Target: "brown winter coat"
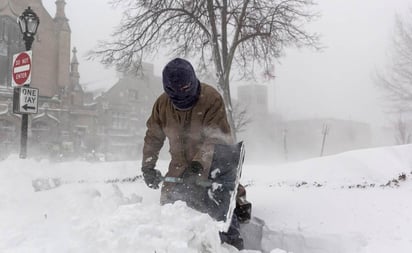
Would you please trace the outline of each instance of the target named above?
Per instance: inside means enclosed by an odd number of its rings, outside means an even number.
[[[213,153],[214,144],[227,144],[232,142],[230,127],[227,120],[224,103],[220,94],[212,87],[206,84],[201,83],[201,91],[199,99],[191,109],[184,111],[176,110],[167,94],[163,93],[156,101],[153,107],[152,113],[147,122],[147,130],[144,142],[142,166],[154,168],[157,160],[159,152],[163,145],[165,138],[168,138],[170,148],[171,160],[166,176],[175,177],[181,177],[184,171],[189,165],[191,161],[197,161],[201,163],[204,169],[201,176],[206,179],[208,177]],[[164,184],[162,194],[170,188],[173,184]]]

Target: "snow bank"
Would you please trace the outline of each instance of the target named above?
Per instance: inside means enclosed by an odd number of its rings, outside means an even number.
[[[264,220],[266,224],[263,233],[263,248],[267,253],[273,248],[280,248],[289,252],[300,253],[325,253],[334,252],[350,253],[357,252],[361,253],[412,252],[412,242],[410,235],[412,231],[412,220],[409,215],[412,210],[412,201],[408,201],[412,189],[412,145],[405,145],[347,152],[337,155],[315,159],[273,167],[248,164],[246,168],[254,168],[244,171],[243,178],[247,186],[248,198],[254,202],[254,214]]]
[[[253,164],[247,164],[243,174],[243,180],[254,180],[259,183],[270,184],[274,186],[282,184],[295,186],[298,183],[305,182],[309,184],[313,184],[317,183],[321,184],[326,182],[331,186],[335,186],[339,187],[362,183],[366,181],[371,183],[380,184],[386,183],[391,179],[403,173],[409,174],[412,170],[412,145],[397,146],[369,149],[351,151],[335,155],[305,160],[303,161],[274,166],[261,166]],[[254,169],[246,169],[249,167]]]
[[[103,183],[110,178],[119,178],[136,175],[136,164],[131,162],[90,164],[85,162],[76,162],[56,164],[46,161],[24,160],[12,158],[0,163],[0,252],[177,252],[214,252],[223,253],[237,251],[228,245],[221,245],[218,233],[221,224],[212,220],[208,215],[199,213],[187,207],[183,202],[162,206],[158,204],[159,192],[148,189],[142,182],[117,184]],[[63,184],[52,190],[35,192],[30,182],[39,177],[60,178]]]
[[[108,179],[135,177],[138,173],[139,162],[88,163],[79,161],[60,163],[54,163],[44,160],[20,160],[16,156],[0,162],[0,252],[190,252],[206,252],[221,253],[238,252],[232,247],[221,244],[218,236],[219,224],[208,217],[188,208],[183,202],[162,206],[158,205],[160,192],[147,188],[141,179],[133,183],[106,183]],[[276,166],[255,165],[246,163],[243,170],[242,183],[247,186],[248,199],[253,203],[253,214],[263,220],[265,225],[251,232],[254,248],[266,253],[385,253],[389,252],[408,253],[412,251],[412,226],[410,194],[412,190],[412,145],[398,146],[348,152],[343,154]],[[37,178],[57,178],[63,183],[52,190],[35,192],[31,181]],[[165,172],[167,161],[160,161],[158,168]],[[391,179],[398,179],[398,183],[386,185]],[[251,249],[243,252],[258,252]]]

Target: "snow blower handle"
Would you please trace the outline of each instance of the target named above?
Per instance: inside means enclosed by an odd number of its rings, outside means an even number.
[[[207,188],[208,187],[213,187],[211,186],[215,183],[218,185],[219,185],[226,187],[233,188],[235,187],[235,183],[233,182],[224,182],[226,181],[214,182],[214,181],[207,179],[197,178],[194,183],[195,183],[195,185]],[[177,177],[162,177],[161,181],[162,180],[164,182],[170,183],[174,183],[181,184],[189,182],[183,178]],[[194,182],[192,181],[191,181],[192,183]]]
[[[183,183],[183,178],[175,177],[162,177],[162,179],[160,179],[164,182],[173,183]]]
[[[165,182],[170,183],[174,183],[181,184],[186,183],[188,182],[184,179],[179,177],[162,177],[162,181]],[[213,183],[211,180],[208,180],[197,178],[195,182],[196,185],[204,187],[211,187]]]

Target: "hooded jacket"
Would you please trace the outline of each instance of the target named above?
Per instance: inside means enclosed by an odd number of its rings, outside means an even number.
[[[190,108],[186,110],[180,110],[176,108],[168,94],[164,93],[155,101],[151,115],[147,121],[147,129],[144,141],[142,167],[154,168],[158,159],[158,156],[167,136],[169,143],[169,150],[171,159],[166,176],[175,177],[181,177],[183,173],[189,166],[192,161],[198,161],[203,167],[201,173],[201,177],[208,179],[215,144],[226,144],[233,143],[230,127],[227,120],[224,102],[220,94],[211,86],[200,82],[200,94],[195,104]],[[174,185],[171,183],[165,183],[162,190],[162,194]]]

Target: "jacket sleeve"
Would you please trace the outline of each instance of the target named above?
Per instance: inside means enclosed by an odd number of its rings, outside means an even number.
[[[207,178],[209,175],[210,167],[212,162],[214,149],[214,144],[229,144],[233,143],[230,126],[227,119],[225,105],[222,98],[219,94],[210,106],[206,111],[203,123],[203,131],[202,136],[204,140],[199,151],[195,156],[193,160],[198,162],[202,164],[204,170],[201,177]]]
[[[142,164],[142,168],[146,167],[149,168],[154,168],[158,159],[159,153],[164,143],[165,137],[162,127],[160,113],[160,104],[158,99],[154,104],[151,115],[147,121],[146,126],[147,124],[147,129],[146,134],[144,140],[143,155]]]

